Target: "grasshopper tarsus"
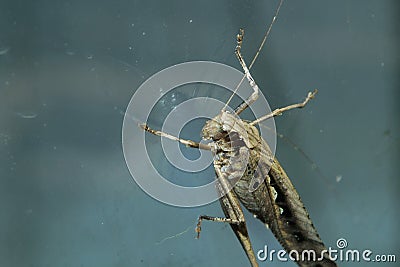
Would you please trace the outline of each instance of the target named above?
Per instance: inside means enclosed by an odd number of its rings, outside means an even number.
[[[315,90],[310,94],[313,94],[309,97],[313,98],[318,92],[318,89],[313,89]]]
[[[197,234],[197,238],[195,239],[199,239],[201,230],[201,225],[203,220],[206,220],[216,222],[220,222],[232,224],[236,224],[237,225],[241,223],[241,221],[232,219],[231,218],[217,217],[210,216],[206,215],[202,215],[200,216],[199,216],[195,231]]]
[[[244,34],[244,29],[239,29],[239,33],[237,35],[236,40],[237,38],[237,43],[236,50],[239,50],[240,51],[242,45]]]
[[[143,123],[138,123],[138,127],[139,127],[145,131],[148,131],[148,127],[147,124]]]
[[[314,91],[308,93],[308,94],[304,102],[303,103],[303,107],[306,105],[309,100],[313,99],[318,92],[318,89],[314,89]]]

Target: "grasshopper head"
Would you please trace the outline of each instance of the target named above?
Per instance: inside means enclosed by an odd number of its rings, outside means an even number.
[[[226,111],[224,110],[214,118],[206,122],[206,123],[202,130],[202,138],[206,140],[210,140],[210,139],[214,141],[224,138],[234,130],[234,125],[241,121],[237,119],[237,115],[230,113],[232,112]]]
[[[234,113],[227,111],[220,111],[222,112],[212,119],[206,122],[206,123],[202,130],[202,138],[205,140],[211,140],[215,141],[223,139],[226,141],[235,142],[241,140],[248,148],[252,148],[257,146],[260,142],[260,137],[257,128],[243,121]],[[238,146],[238,143],[234,144]]]
[[[217,116],[206,122],[202,130],[202,134],[201,135],[204,140],[211,140],[215,141],[220,139],[226,136],[226,132],[224,130],[222,126],[221,119],[221,114],[217,115]]]

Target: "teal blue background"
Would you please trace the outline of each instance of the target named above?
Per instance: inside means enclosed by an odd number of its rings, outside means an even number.
[[[247,30],[242,53],[249,63],[277,6],[277,1],[16,1],[2,0],[0,13],[0,266],[246,266],[248,262],[231,229],[225,225],[204,222],[201,240],[195,240],[194,228],[198,214],[221,216],[222,212],[218,203],[192,209],[167,206],[149,197],[135,184],[126,167],[122,151],[121,132],[124,111],[135,90],[151,75],[174,64],[195,60],[215,61],[241,68],[234,55],[235,37],[239,28]],[[319,95],[303,110],[291,111],[276,119],[277,129],[296,145],[283,139],[278,142],[277,155],[299,192],[325,244],[334,248],[337,238],[346,238],[350,249],[370,249],[375,253],[400,255],[398,234],[399,218],[399,51],[399,1],[310,1],[285,1],[269,39],[252,71],[254,77],[273,108],[302,100],[308,90],[319,88]],[[274,249],[281,249],[274,237],[260,222],[247,215],[249,228],[255,251],[267,245]],[[187,132],[194,140],[199,140],[199,127]],[[182,99],[197,92],[195,88],[186,87]],[[296,266],[292,263],[268,262],[261,265]],[[173,107],[172,102],[166,101],[165,112]],[[342,266],[364,265],[357,263],[341,263]],[[174,173],[174,169],[164,169],[164,173]],[[298,146],[313,162],[300,152]]]

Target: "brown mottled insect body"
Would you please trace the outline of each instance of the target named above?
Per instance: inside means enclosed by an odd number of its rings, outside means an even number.
[[[231,227],[241,244],[252,266],[258,266],[247,230],[245,219],[240,203],[270,229],[287,252],[296,250],[301,256],[303,252],[311,250],[315,252],[315,259],[299,259],[295,262],[300,266],[326,267],[336,266],[335,262],[330,260],[327,253],[322,252],[326,249],[315,228],[298,194],[290,180],[278,161],[274,156],[266,141],[261,138],[255,125],[289,110],[303,107],[313,98],[317,91],[308,93],[306,99],[302,102],[279,108],[251,122],[241,120],[238,115],[257,100],[259,89],[240,53],[244,31],[241,29],[237,37],[236,55],[245,73],[245,77],[255,92],[233,112],[222,109],[218,115],[206,123],[202,130],[202,140],[211,140],[209,144],[198,143],[190,140],[186,140],[158,131],[151,129],[145,124],[140,126],[145,130],[153,134],[180,142],[186,146],[208,150],[213,153],[213,161],[215,172],[217,177],[216,188],[220,198],[220,203],[226,218],[203,215],[199,217],[196,230],[198,238],[200,233],[202,220],[208,220],[229,223]],[[250,65],[252,65],[266,39],[282,3],[281,0],[273,20],[254,59]]]

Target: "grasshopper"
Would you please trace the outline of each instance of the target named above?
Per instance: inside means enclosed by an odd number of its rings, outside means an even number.
[[[245,73],[245,77],[254,90],[248,99],[241,104],[232,112],[226,111],[224,107],[217,116],[205,123],[201,134],[203,140],[211,140],[206,144],[180,138],[151,128],[145,124],[139,125],[142,129],[152,134],[177,141],[189,147],[207,150],[211,151],[214,158],[213,163],[217,178],[216,188],[219,195],[219,200],[225,217],[200,216],[196,227],[197,239],[200,235],[202,220],[228,223],[231,227],[241,244],[252,266],[258,266],[248,233],[245,218],[240,203],[271,230],[284,249],[288,252],[294,250],[301,256],[303,251],[314,250],[316,259],[309,259],[297,258],[296,263],[300,266],[337,266],[335,262],[331,260],[326,252],[326,248],[318,234],[300,197],[278,160],[274,156],[266,141],[261,138],[255,125],[263,121],[281,114],[286,111],[297,108],[303,108],[315,95],[318,91],[309,92],[304,101],[277,109],[251,122],[242,120],[237,116],[258,99],[259,88],[252,76],[241,54],[244,31],[240,30],[237,36],[237,42],[235,53]],[[252,66],[266,39],[282,4],[281,0],[277,10],[258,51],[250,66]]]

